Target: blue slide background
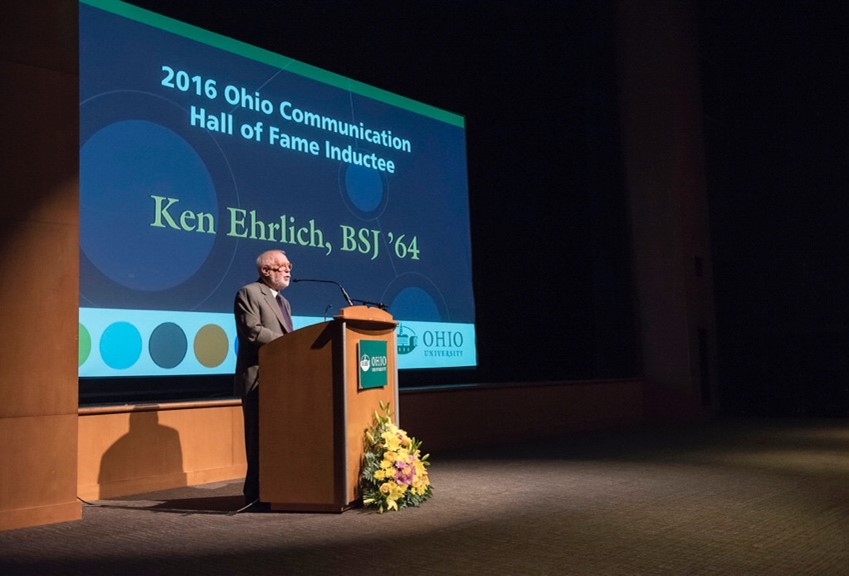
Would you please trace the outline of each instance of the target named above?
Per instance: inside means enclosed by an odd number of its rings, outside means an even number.
[[[335,76],[333,84],[284,69],[289,60],[281,56],[277,67],[216,46],[222,38],[193,29],[202,42],[80,3],[80,177],[81,247],[80,307],[120,316],[120,310],[231,313],[234,291],[256,277],[254,258],[265,249],[283,248],[294,263],[294,277],[339,281],[354,299],[385,303],[398,321],[420,323],[420,331],[437,329],[440,323],[464,330],[462,360],[455,355],[447,365],[474,365],[474,309],[463,118],[451,123],[408,107],[365,95],[362,90],[340,88],[345,80]],[[289,101],[297,108],[381,131],[411,141],[410,153],[284,120],[277,111],[280,102]],[[323,245],[242,238],[230,234],[232,210],[247,218],[252,210],[265,223],[285,222],[306,230],[302,239],[323,239]],[[298,317],[319,320],[346,304],[333,284],[299,283],[286,290]],[[325,142],[393,161],[394,173],[356,166],[325,157]],[[318,142],[319,155],[285,149],[267,141],[272,124],[282,133]],[[275,110],[270,114],[225,102],[225,88],[230,85],[269,101]],[[203,108],[207,117],[232,118],[233,134],[190,123],[191,107]],[[163,65],[201,79],[187,91],[163,85]],[[166,211],[179,226],[175,229],[158,213],[155,197],[175,200]],[[264,131],[258,139],[244,137],[239,127],[261,123]],[[210,79],[217,90],[214,99],[204,93]],[[440,355],[432,355],[426,366],[439,366]],[[205,214],[214,226],[203,228]],[[229,357],[218,369],[229,370]],[[156,374],[162,367],[143,371]]]

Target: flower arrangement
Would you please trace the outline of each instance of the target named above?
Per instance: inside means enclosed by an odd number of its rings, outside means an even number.
[[[360,483],[364,506],[377,508],[380,512],[418,506],[432,496],[432,488],[427,471],[429,454],[420,456],[420,442],[392,423],[389,404],[380,402],[380,412],[375,411],[372,425],[365,433],[365,442]]]

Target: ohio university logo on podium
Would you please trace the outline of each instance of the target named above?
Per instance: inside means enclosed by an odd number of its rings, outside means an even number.
[[[359,360],[359,389],[365,389],[385,387],[388,383],[387,376],[387,342],[384,340],[360,340],[358,352]]]

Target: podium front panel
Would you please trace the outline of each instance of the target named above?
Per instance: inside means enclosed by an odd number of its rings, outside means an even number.
[[[364,434],[381,402],[388,403],[397,417],[398,405],[395,324],[391,319],[357,318],[357,311],[349,312],[353,317],[338,317],[332,321],[313,325],[297,330],[270,343],[260,350],[260,498],[277,510],[343,512],[359,499],[359,476],[364,445]],[[359,389],[359,344],[364,340],[386,342],[386,386],[366,389]]]

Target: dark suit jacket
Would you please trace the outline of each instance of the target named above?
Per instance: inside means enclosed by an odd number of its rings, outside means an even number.
[[[270,288],[259,280],[241,288],[235,296],[234,310],[238,341],[236,371],[234,385],[234,394],[242,397],[258,385],[259,371],[259,348],[284,334],[292,331],[292,326],[285,323],[283,316]],[[283,297],[284,304],[291,316],[291,309],[288,301]]]

